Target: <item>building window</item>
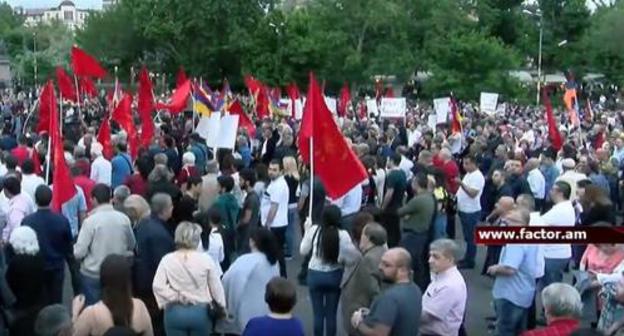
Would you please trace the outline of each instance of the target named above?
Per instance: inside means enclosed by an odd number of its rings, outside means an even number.
[[[73,12],[71,11],[65,11],[64,14],[64,20],[67,21],[72,21],[74,20],[73,16]]]

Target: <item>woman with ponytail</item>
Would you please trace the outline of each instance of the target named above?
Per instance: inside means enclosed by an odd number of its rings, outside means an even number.
[[[340,288],[344,266],[349,265],[355,262],[359,253],[353,244],[348,232],[340,228],[341,212],[337,206],[331,205],[324,209],[320,224],[311,225],[311,221],[307,221],[305,232],[300,248],[300,254],[305,255],[312,252],[308,268],[308,276],[307,283],[309,287],[314,317],[314,336],[323,336],[325,328],[325,336],[335,336],[337,328],[337,310],[340,294]]]

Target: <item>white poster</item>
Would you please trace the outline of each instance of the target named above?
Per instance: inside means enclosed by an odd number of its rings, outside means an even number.
[[[429,114],[428,117],[427,124],[430,129],[434,131],[435,131],[437,123],[437,115],[435,114]]]
[[[237,136],[238,125],[239,121],[239,115],[225,115],[220,121],[218,136],[216,140],[216,148],[221,148],[234,149]]]
[[[506,114],[507,104],[505,103],[501,103],[501,104],[497,106],[496,113],[499,114],[505,115]]]
[[[498,94],[496,93],[491,93],[481,92],[480,101],[480,110],[482,113],[486,113],[491,115],[496,113],[497,102],[498,98]]]
[[[202,117],[198,126],[196,130],[206,141],[206,145],[211,148],[216,148],[219,135],[221,112],[214,112],[208,117]],[[202,129],[200,131],[200,125],[202,125]]]
[[[329,97],[325,96],[325,102],[329,110],[335,115],[337,114],[337,100],[334,98]]]
[[[367,112],[367,118],[370,117],[371,114],[375,116],[377,116],[379,115],[379,111],[377,106],[377,102],[376,99],[368,99],[366,100]]]
[[[448,97],[443,97],[445,98],[440,98],[434,99],[434,108],[436,113],[437,119],[437,123],[446,123],[448,119],[448,116],[450,112],[450,98]]]
[[[381,118],[405,118],[406,112],[406,98],[382,98],[381,102],[380,113]]]
[[[294,116],[296,120],[301,120],[303,114],[303,110],[304,102],[302,99],[296,99],[295,102],[295,114]],[[292,101],[291,99],[287,99],[287,105],[289,116],[293,115],[292,114]]]

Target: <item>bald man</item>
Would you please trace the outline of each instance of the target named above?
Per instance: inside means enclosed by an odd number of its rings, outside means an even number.
[[[365,308],[361,308],[354,313],[351,320],[353,328],[357,331],[358,335],[371,336],[389,335],[400,336],[414,335],[419,328],[420,320],[416,317],[421,316],[422,304],[422,291],[411,281],[411,258],[409,252],[402,248],[393,248],[383,254],[379,268],[385,281],[393,284],[374,300],[369,310]]]
[[[503,219],[510,211],[514,209],[515,205],[515,199],[509,196],[504,196],[499,199],[490,215],[486,218],[486,222],[490,223],[494,226],[507,226],[503,220]],[[499,259],[502,248],[501,246],[489,245],[487,248],[486,256],[481,274],[486,276],[488,267],[497,264]]]

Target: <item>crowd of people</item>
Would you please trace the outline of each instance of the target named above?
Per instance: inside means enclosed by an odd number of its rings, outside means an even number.
[[[492,280],[491,297],[472,296],[464,278],[478,262],[474,234],[476,226],[615,226],[623,205],[624,136],[620,112],[598,109],[578,127],[569,127],[565,113],[561,113],[562,149],[552,147],[541,109],[508,105],[505,112],[490,117],[465,105],[461,132],[451,132],[444,123],[431,130],[426,121],[431,107],[410,107],[405,120],[360,119],[353,114],[335,119],[351,147],[368,172],[368,178],[337,199],[326,198],[323,183],[301,160],[296,142],[300,121],[287,117],[259,120],[255,137],[240,129],[234,150],[208,148],[203,138],[194,132],[194,115],[158,113],[159,127],[151,145],[131,157],[126,134],[114,126],[112,158],[97,140],[98,111],[83,107],[84,118],[66,126],[65,153],[77,192],[58,214],[51,207],[55,184],[51,179],[53,167],[46,167],[47,135],[33,133],[18,98],[2,96],[3,125],[0,158],[2,234],[0,296],[3,329],[11,335],[304,335],[303,317],[292,313],[298,300],[296,285],[307,286],[312,309],[313,335],[466,335],[467,298],[494,309],[483,335],[624,335],[624,248],[615,244],[572,246],[568,244],[488,246],[481,274]],[[63,305],[73,295],[71,310]]]

